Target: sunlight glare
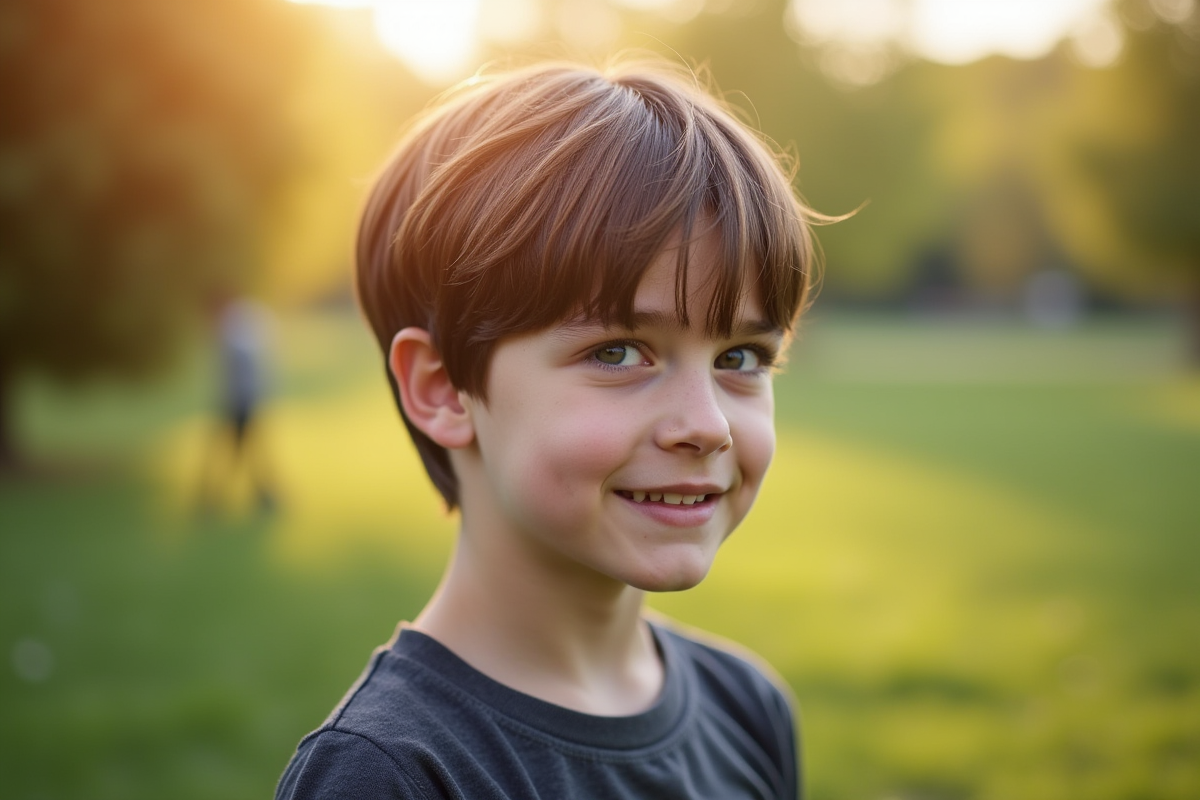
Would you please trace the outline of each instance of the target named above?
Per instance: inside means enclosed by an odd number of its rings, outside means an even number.
[[[288,2],[301,5],[321,5],[340,8],[362,8],[374,6],[376,0],[288,0]]]
[[[558,34],[573,47],[584,52],[598,52],[606,50],[615,44],[621,32],[621,21],[617,12],[607,3],[600,0],[565,0],[557,9],[555,24]]]
[[[1195,4],[1194,0],[1151,0],[1151,5],[1156,14],[1167,23],[1177,24],[1187,20],[1193,12]]]
[[[886,40],[902,38],[906,27],[905,11],[902,5],[894,0],[844,0],[838,4],[820,0],[794,0],[790,8],[791,22],[795,22],[804,36],[817,42],[836,41],[857,44],[877,44]]]
[[[467,71],[476,46],[476,31],[479,15],[479,0],[440,0],[436,3],[425,0],[388,0],[376,3],[374,21],[376,33],[385,46],[424,79],[435,84],[453,81]]]
[[[1094,68],[1101,68],[1113,64],[1121,54],[1124,44],[1124,35],[1120,23],[1112,13],[1100,12],[1079,26],[1072,36],[1072,48],[1075,55],[1083,65]]]
[[[920,54],[933,60],[953,64],[967,63],[993,53],[1026,59],[1037,58],[1046,54],[1087,15],[1097,7],[1097,0],[978,0],[971,2],[960,0],[919,0],[913,6],[912,46]]]
[[[1108,0],[842,0],[791,0],[788,21],[800,41],[863,52],[872,48],[882,51],[897,47],[927,59],[950,64],[964,64],[996,53],[1027,60],[1044,56],[1065,38],[1072,36],[1084,62],[1095,65],[1112,62],[1121,45],[1114,39]],[[1154,0],[1160,5],[1189,3],[1193,0]]]
[[[675,0],[612,0],[618,5],[624,6],[636,10],[659,10],[671,4]]]
[[[704,0],[609,0],[610,2],[637,12],[654,12],[674,23],[681,24],[688,22],[700,13],[704,6]]]
[[[376,35],[383,46],[425,81],[437,85],[453,82],[469,71],[476,52],[480,22],[481,0],[287,0],[291,3],[349,9],[370,8],[373,13],[373,25]],[[501,5],[511,8],[521,6],[520,0],[509,0]],[[527,7],[533,0],[526,0]]]
[[[504,44],[520,43],[536,36],[542,26],[542,15],[540,5],[537,0],[484,0],[481,7],[480,26],[482,35],[490,40]]]

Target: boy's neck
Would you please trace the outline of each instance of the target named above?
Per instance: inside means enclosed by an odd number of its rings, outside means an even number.
[[[538,559],[481,546],[470,537],[460,534],[457,548],[436,593],[412,625],[436,639],[480,672],[518,691],[580,712],[609,716],[631,715],[649,709],[660,693],[665,673],[651,633],[641,616],[643,592],[599,575],[537,563]]]

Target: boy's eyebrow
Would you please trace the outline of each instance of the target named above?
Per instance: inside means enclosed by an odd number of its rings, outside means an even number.
[[[689,326],[683,324],[677,314],[660,311],[636,311],[631,314],[629,330],[634,331],[643,328],[660,328],[680,332]],[[740,319],[733,327],[730,333],[730,337],[737,337],[763,335],[784,336],[784,329],[764,318]],[[588,328],[601,328],[606,327],[596,319],[577,317],[564,322],[558,327],[566,332]]]

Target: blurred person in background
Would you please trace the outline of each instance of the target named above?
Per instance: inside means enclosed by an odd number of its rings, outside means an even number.
[[[218,351],[220,384],[219,422],[213,431],[202,469],[199,502],[200,514],[213,513],[229,493],[239,466],[244,466],[251,485],[255,504],[260,512],[269,513],[277,507],[277,496],[261,430],[260,411],[269,389],[271,334],[273,323],[271,312],[262,304],[250,298],[230,295],[219,298],[214,304],[214,334]]]

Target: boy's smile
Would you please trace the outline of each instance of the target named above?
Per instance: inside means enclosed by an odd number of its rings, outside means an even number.
[[[688,328],[678,322],[675,301],[676,250],[666,249],[646,272],[635,295],[633,327],[606,327],[593,320],[570,320],[552,328],[503,340],[494,351],[489,369],[487,402],[462,394],[476,433],[472,446],[452,454],[463,490],[463,535],[494,557],[515,565],[553,564],[553,570],[590,573],[646,590],[674,590],[692,587],[706,575],[718,548],[751,507],[774,451],[773,403],[770,368],[782,344],[783,333],[764,323],[756,292],[749,292],[730,337],[713,338],[704,332],[717,243],[704,238],[694,245],[689,264]]]
[[[723,494],[715,492],[697,495],[678,492],[632,492],[618,491],[617,494],[638,506],[638,511],[664,524],[679,527],[694,527],[708,522],[716,512],[717,507]]]

